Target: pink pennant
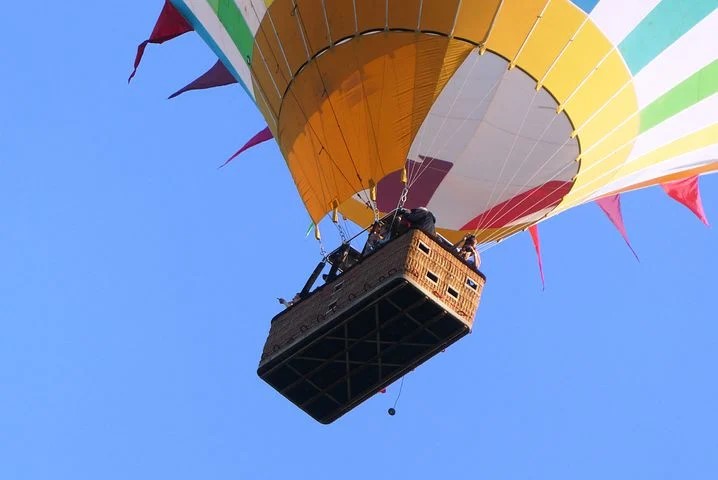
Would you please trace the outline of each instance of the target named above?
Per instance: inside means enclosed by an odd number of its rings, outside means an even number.
[[[186,86],[169,96],[169,99],[174,98],[188,91],[207,89],[236,83],[238,82],[221,61],[217,61],[207,72]]]
[[[542,262],[540,243],[539,234],[537,225],[533,225],[529,227],[529,231],[537,256],[539,269],[542,282],[542,289],[545,290],[545,281]]]
[[[177,9],[171,4],[169,0],[165,0],[165,3],[153,30],[149,38],[141,43],[138,47],[133,70],[128,80],[128,84],[135,75],[144,53],[146,47],[149,43],[160,44],[193,30],[192,26],[185,20]]]
[[[662,187],[669,196],[683,205],[693,212],[707,227],[709,224],[702,205],[698,180],[698,176],[693,176],[688,178],[661,184]]]
[[[235,158],[245,151],[257,145],[274,138],[272,133],[268,126],[264,128],[264,129],[256,134],[243,146],[233,155],[218,168],[222,168]]]
[[[622,216],[621,210],[620,195],[618,194],[601,198],[595,201],[608,217],[610,220],[619,231],[629,248],[632,252],[636,259],[640,261],[635,251],[631,245],[626,231]]]

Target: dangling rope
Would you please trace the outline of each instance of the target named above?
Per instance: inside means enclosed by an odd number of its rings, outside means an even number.
[[[392,407],[388,410],[389,415],[393,416],[396,412],[396,407],[397,405],[403,389],[403,385],[404,383],[405,377],[402,377],[402,380],[401,380],[399,392]]]
[[[396,399],[393,406],[396,407],[400,398],[402,392],[405,379],[405,376],[403,376],[400,384],[400,388]]]

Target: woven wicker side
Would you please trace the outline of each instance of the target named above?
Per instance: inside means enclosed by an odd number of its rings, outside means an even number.
[[[261,362],[267,360],[280,353],[286,347],[310,334],[324,323],[324,318],[320,314],[320,306],[326,304],[329,291],[322,290],[317,292],[310,298],[295,305],[272,320],[270,330],[262,353]]]
[[[365,296],[387,281],[403,275],[409,246],[411,239],[410,235],[405,235],[389,243],[354,267],[345,272],[333,281],[317,289],[311,296],[278,315],[272,321],[269,334],[263,350],[261,363],[267,362],[293,344],[312,334],[320,327],[330,322],[338,315],[355,304],[357,300]]]
[[[479,304],[482,290],[486,280],[474,270],[451,253],[447,251],[422,232],[414,230],[411,234],[411,242],[407,259],[406,271],[409,278],[464,321],[470,328],[473,324],[474,316]]]
[[[291,346],[309,336],[380,287],[398,277],[406,277],[460,319],[471,328],[484,283],[484,278],[421,231],[413,230],[387,244],[333,281],[319,288],[307,298],[274,318],[264,348],[260,364],[268,362]],[[467,277],[473,281],[477,289],[471,289],[467,284]],[[430,272],[437,277],[435,283],[426,275]],[[456,298],[449,294],[449,287],[456,293]]]

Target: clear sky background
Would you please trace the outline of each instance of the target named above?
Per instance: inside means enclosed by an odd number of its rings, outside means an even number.
[[[161,0],[121,2],[5,2],[0,38],[0,479],[338,479],[448,478],[527,479],[715,479],[718,471],[718,317],[717,310],[718,234],[656,188],[623,196],[624,218],[640,264],[596,205],[581,206],[541,225],[547,288],[542,291],[529,234],[514,237],[483,255],[488,282],[473,334],[406,377],[396,417],[385,414],[399,392],[396,384],[330,426],[319,425],[263,383],[255,374],[270,318],[280,310],[275,297],[295,293],[320,257],[315,240],[303,237],[309,222],[276,146],[270,142],[251,150],[222,171],[215,168],[265,124],[239,86],[190,93],[169,102],[166,97],[212,65],[216,59],[196,35],[189,34],[163,46],[150,46],[135,82],[126,84],[137,44],[150,34]],[[709,218],[718,223],[718,177],[701,178],[704,205]]]

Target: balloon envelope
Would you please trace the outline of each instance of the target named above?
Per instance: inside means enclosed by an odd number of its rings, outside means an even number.
[[[451,239],[473,231],[481,241],[498,240],[567,209],[612,194],[718,170],[718,42],[718,0],[367,0],[170,0],[256,102],[283,154],[304,204],[315,223],[334,208],[363,226],[374,218],[368,203],[370,189],[376,184],[378,208],[383,211],[394,209],[402,193],[402,169],[409,183],[406,207],[427,206],[437,216],[439,230]]]

